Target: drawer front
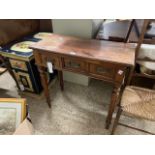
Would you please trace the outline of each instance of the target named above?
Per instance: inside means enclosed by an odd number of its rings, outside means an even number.
[[[44,55],[46,56],[42,55],[42,59],[44,67],[45,66],[47,66],[47,62],[51,62],[53,66],[54,69],[56,69],[60,68],[59,59],[59,58],[54,55],[51,56],[50,54],[50,56],[46,55]]]
[[[22,89],[25,90],[29,91],[34,92],[34,91],[30,77],[28,73],[18,72],[13,71],[18,82],[21,87],[22,84]]]
[[[82,61],[83,60],[79,60],[72,58],[63,58],[63,68],[72,70],[81,72],[85,72],[86,70],[86,62]]]
[[[115,74],[115,66],[111,64],[105,63],[101,64],[90,64],[89,67],[90,73],[95,74],[101,76],[103,76],[110,79],[114,78]]]
[[[12,68],[18,69],[26,71],[28,70],[26,64],[26,62],[24,61],[22,61],[11,59],[9,60]]]

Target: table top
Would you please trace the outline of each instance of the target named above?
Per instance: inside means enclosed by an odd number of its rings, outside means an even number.
[[[30,48],[35,49],[42,51],[42,52],[47,51],[58,54],[67,55],[77,56],[77,57],[103,61],[113,62],[121,64],[134,65],[135,59],[135,49],[136,45],[135,44],[123,43],[104,41],[89,39],[84,39],[73,37],[54,34],[53,35],[34,44],[30,46]]]

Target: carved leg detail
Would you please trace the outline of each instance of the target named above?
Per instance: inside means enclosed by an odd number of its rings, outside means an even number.
[[[113,113],[115,108],[118,95],[119,86],[118,88],[118,86],[114,86],[114,87],[111,98],[111,102],[109,108],[107,117],[106,122],[106,129],[109,129],[109,127],[111,123]]]
[[[130,85],[132,83],[132,79],[134,72],[134,67],[130,67],[129,74],[127,80],[127,85]]]
[[[48,88],[48,84],[47,75],[45,70],[46,68],[39,66],[39,68],[38,66],[41,78],[41,82],[44,90],[44,95],[45,93],[46,100],[48,104],[49,108],[51,108],[51,101]]]

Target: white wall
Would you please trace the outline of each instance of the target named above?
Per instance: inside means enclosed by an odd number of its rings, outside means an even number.
[[[96,19],[98,20],[86,19],[53,19],[52,22],[53,29],[53,33],[61,34],[66,35],[78,37],[90,39],[93,37],[96,32],[97,29],[102,20]],[[67,81],[75,83],[80,84],[87,86],[89,83],[89,78],[86,76],[78,74],[67,72],[63,72],[64,80]]]
[[[60,34],[73,36],[78,37],[87,38],[91,38],[92,32],[92,24],[90,19],[53,19],[52,22],[53,28],[53,32],[56,33]]]

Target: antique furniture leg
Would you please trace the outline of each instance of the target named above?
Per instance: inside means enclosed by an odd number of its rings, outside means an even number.
[[[39,72],[40,72],[41,80],[42,85],[44,89],[44,93],[46,98],[46,100],[48,104],[49,108],[51,108],[51,101],[48,88],[48,83],[46,71],[46,68],[41,66],[38,66]]]
[[[134,67],[130,67],[129,74],[127,78],[127,84],[125,85],[130,85],[131,83],[134,72],[135,67],[134,69]]]
[[[63,77],[63,72],[62,71],[58,71],[58,75],[61,89],[62,92],[64,90],[64,86]]]
[[[119,121],[122,111],[121,107],[119,105],[118,109],[114,123],[111,133],[111,135],[113,135],[115,131]]]
[[[147,30],[147,26],[149,25],[150,20],[149,19],[145,19],[144,22],[142,29],[141,34],[139,38],[137,47],[136,48],[136,57],[137,59],[139,48],[140,50],[141,45],[143,42],[146,30]]]
[[[110,105],[107,118],[106,121],[106,129],[108,129],[111,122],[113,113],[116,105],[120,105],[120,103],[123,91],[126,85],[129,83],[130,79],[127,77],[130,77],[132,75],[134,67],[130,67],[126,68],[126,70],[124,76],[124,80],[122,81],[124,81],[121,85],[117,84],[115,84],[112,94],[111,104]]]
[[[112,92],[111,102],[109,107],[107,119],[106,117],[106,129],[109,129],[109,127],[111,123],[112,117],[116,104],[117,99],[118,97],[119,85],[115,84],[115,85]]]

